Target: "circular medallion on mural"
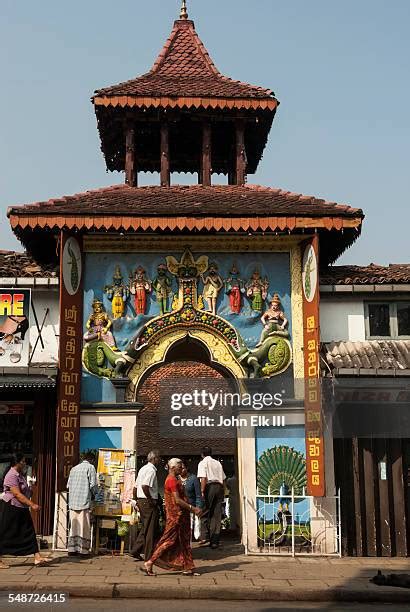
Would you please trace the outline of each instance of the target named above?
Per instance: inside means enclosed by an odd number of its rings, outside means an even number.
[[[302,270],[302,278],[303,290],[305,298],[308,302],[312,302],[315,296],[316,292],[318,276],[317,259],[313,245],[308,245],[305,249],[303,257]]]
[[[66,291],[71,295],[75,295],[80,285],[82,270],[81,251],[77,240],[73,237],[69,237],[66,242],[63,250],[62,261],[63,280]]]

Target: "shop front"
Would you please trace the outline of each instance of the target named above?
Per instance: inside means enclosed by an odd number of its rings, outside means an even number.
[[[9,467],[11,456],[15,453],[24,453],[28,467],[28,475],[33,485],[33,500],[42,507],[33,516],[37,533],[41,536],[50,536],[53,531],[54,510],[56,409],[57,405],[56,391],[58,315],[58,283],[53,265],[42,267],[25,254],[4,251],[0,252],[0,489],[6,471]]]
[[[11,456],[16,453],[24,453],[28,467],[27,475],[33,486],[33,501],[41,506],[40,511],[33,516],[37,534],[41,536],[51,536],[53,531],[54,509],[55,463],[56,401],[56,381],[47,377],[34,381],[32,377],[24,377],[12,376],[8,382],[3,375],[0,386],[0,488],[5,474],[9,467]]]

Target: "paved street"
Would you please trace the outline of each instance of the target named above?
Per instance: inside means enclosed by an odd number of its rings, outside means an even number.
[[[225,601],[204,600],[195,602],[195,612],[209,612],[210,608],[215,612],[242,612],[245,608],[251,612],[267,612],[279,610],[284,610],[288,612],[309,612],[313,610],[319,610],[333,612],[390,612],[403,612],[409,609],[408,604],[361,604],[353,603],[349,604],[318,602],[307,603],[300,605],[283,602],[261,602]],[[161,612],[193,612],[193,601],[185,602],[180,600],[166,601],[133,599],[133,600],[121,600],[121,612]],[[77,599],[72,598],[65,607],[51,606],[41,607],[52,612],[59,610],[73,612],[113,612],[113,600]],[[16,606],[5,606],[1,609],[10,610],[19,610],[24,609],[24,605]],[[40,608],[40,606],[33,606],[33,609]]]
[[[289,602],[294,601],[381,601],[401,603],[410,600],[410,589],[390,587],[378,587],[368,581],[380,569],[385,573],[410,573],[410,560],[401,558],[392,559],[372,558],[349,559],[327,558],[300,558],[256,556],[245,556],[238,545],[227,544],[217,551],[212,551],[206,547],[194,547],[194,557],[201,576],[197,577],[185,577],[179,574],[156,569],[157,576],[149,577],[138,571],[142,564],[127,556],[121,557],[101,556],[86,560],[76,560],[63,555],[57,556],[48,567],[34,568],[31,559],[10,559],[11,569],[0,571],[0,591],[60,592],[87,598],[127,598],[180,600],[189,599],[205,600],[210,599]]]
[[[285,610],[289,612],[309,612],[313,610],[325,610],[337,612],[388,612],[390,608],[392,612],[409,611],[409,604],[379,604],[346,604],[319,602],[307,603],[302,606],[284,602],[280,603],[261,602],[221,601],[206,600],[195,602],[195,612],[209,612],[210,608],[215,612],[242,612],[245,608],[252,612],[268,612],[278,610]],[[142,611],[161,612],[191,612],[193,607],[191,602],[171,601],[166,602],[149,600],[133,600],[121,606],[122,612]],[[69,611],[77,611],[92,612],[96,611],[107,612],[112,611],[112,604],[104,604],[95,600],[85,600],[80,602],[71,600]]]

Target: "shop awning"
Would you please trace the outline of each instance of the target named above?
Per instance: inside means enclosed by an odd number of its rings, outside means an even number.
[[[32,390],[41,389],[54,389],[56,386],[56,379],[52,377],[39,375],[37,376],[27,375],[23,376],[11,375],[2,375],[0,378],[0,391],[6,389]]]
[[[339,342],[325,343],[324,350],[326,363],[336,375],[358,376],[410,376],[410,340],[371,340],[373,341]]]

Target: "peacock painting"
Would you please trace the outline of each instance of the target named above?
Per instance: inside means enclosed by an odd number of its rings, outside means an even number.
[[[306,460],[302,453],[291,447],[282,445],[271,448],[263,452],[258,461],[257,468],[257,481],[258,491],[260,495],[279,495],[283,493],[283,486],[290,491],[293,489],[295,495],[301,495],[307,482],[306,471]]]

